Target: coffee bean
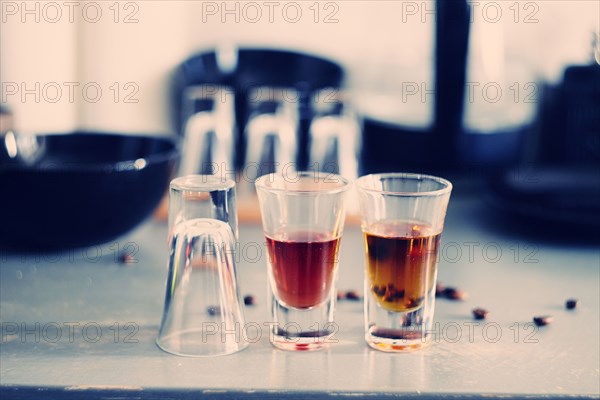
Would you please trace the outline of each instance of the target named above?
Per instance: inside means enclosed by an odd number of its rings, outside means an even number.
[[[406,304],[407,307],[409,308],[413,308],[418,306],[422,303],[423,299],[424,298],[410,298]]]
[[[565,304],[566,309],[571,310],[575,309],[577,306],[578,300],[576,299],[568,299]]]
[[[211,306],[207,307],[207,313],[211,316],[215,316],[221,313],[221,310],[219,306]]]
[[[468,298],[468,294],[465,292],[456,288],[450,287],[446,287],[444,291],[443,297],[450,300],[461,301],[465,300]]]
[[[244,299],[244,304],[248,306],[256,305],[254,296],[250,295],[245,295],[243,301]]]
[[[533,318],[533,322],[534,322],[536,326],[544,326],[549,324],[552,323],[554,318],[551,316],[537,316]]]
[[[374,285],[372,288],[373,293],[378,296],[382,296],[386,293],[386,289],[385,286],[382,286]]]
[[[359,293],[353,290],[349,291],[345,294],[345,299],[353,301],[356,301],[361,300],[362,297],[361,297]]]
[[[137,261],[134,256],[128,253],[122,252],[124,253],[119,254],[118,259],[119,263],[129,265],[137,263]]]
[[[478,320],[482,320],[486,318],[489,313],[490,312],[482,308],[476,308],[472,310],[472,312],[474,319]]]
[[[383,301],[386,302],[392,302],[396,299],[395,298],[394,294],[390,293],[391,292],[386,292],[384,296],[383,297]]]
[[[439,283],[436,284],[435,293],[435,297],[444,297],[445,293],[444,295],[445,286],[443,284]]]

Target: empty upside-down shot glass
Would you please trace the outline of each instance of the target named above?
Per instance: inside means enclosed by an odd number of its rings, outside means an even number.
[[[243,313],[236,278],[235,258],[237,219],[234,206],[235,188],[233,181],[202,175],[180,177],[172,181],[170,189],[169,244],[168,272],[163,316],[157,340],[158,346],[166,352],[183,356],[214,356],[234,353],[245,348],[247,344],[241,333],[244,327]]]

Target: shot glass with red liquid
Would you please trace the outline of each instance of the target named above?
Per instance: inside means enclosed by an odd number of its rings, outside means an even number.
[[[350,186],[349,181],[337,175],[314,172],[303,172],[288,174],[284,172],[261,176],[256,182],[268,255],[268,278],[271,292],[270,307],[272,315],[270,339],[273,346],[286,350],[319,350],[336,341],[335,334],[337,330],[334,320],[336,290],[335,286],[338,267],[338,251],[343,230],[345,214],[345,196]]]
[[[399,352],[419,349],[430,342],[429,337],[434,312],[438,257],[441,236],[452,186],[450,182],[441,178],[419,174],[389,173],[369,175],[359,178],[356,182],[359,199],[365,254],[365,338],[368,345],[376,349],[389,352]]]

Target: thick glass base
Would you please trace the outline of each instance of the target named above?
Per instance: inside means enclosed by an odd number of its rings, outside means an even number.
[[[285,336],[280,336],[274,334],[271,341],[272,345],[279,349],[289,351],[314,351],[321,350],[325,349],[329,347],[329,343],[327,341],[328,337],[322,338],[293,338]]]
[[[385,309],[369,293],[365,298],[365,340],[370,347],[385,352],[408,352],[418,350],[428,346],[431,342],[431,328],[435,305],[435,292],[432,288],[427,294],[423,302],[419,307],[402,311],[393,311]],[[368,288],[368,283],[364,286]]]
[[[365,335],[365,339],[368,345],[375,349],[386,352],[409,352],[421,349],[428,346],[431,342],[428,336],[422,336],[420,332],[403,330],[387,329],[382,329],[372,325],[367,331]]]
[[[334,300],[331,298],[319,305],[311,308],[301,309],[290,307],[280,302],[273,295],[271,301],[271,307],[273,320],[271,324],[270,341],[276,348],[289,351],[312,351],[325,349],[338,341],[336,335],[338,328],[333,319]]]

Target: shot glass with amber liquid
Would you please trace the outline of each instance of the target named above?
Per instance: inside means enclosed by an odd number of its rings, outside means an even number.
[[[435,290],[437,274],[438,256],[446,211],[452,187],[451,183],[441,178],[417,174],[390,173],[369,175],[359,178],[356,183],[359,198],[365,257],[365,339],[369,346],[382,351],[395,352],[416,350],[428,344],[435,306]]]

